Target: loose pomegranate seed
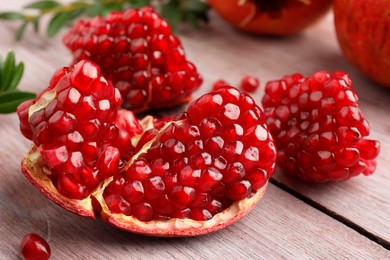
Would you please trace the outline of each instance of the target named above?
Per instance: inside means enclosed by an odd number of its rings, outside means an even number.
[[[160,17],[150,6],[139,9],[132,9],[122,12],[111,12],[106,18],[98,17],[78,21],[71,30],[64,36],[63,41],[73,54],[75,63],[83,59],[88,59],[98,64],[102,70],[102,74],[112,81],[115,87],[119,89],[124,101],[123,107],[135,111],[171,106],[185,102],[190,96],[203,82],[195,67],[191,62],[187,61],[180,40],[173,35],[167,22]]]
[[[258,88],[260,84],[260,82],[258,78],[251,76],[247,75],[243,77],[240,84],[240,88],[244,91],[249,92],[247,93],[255,92]]]
[[[49,259],[51,254],[51,250],[49,245],[42,237],[35,233],[28,233],[23,239],[21,245],[21,253],[25,260],[45,260]]]
[[[160,132],[149,137],[149,133],[145,131],[146,139],[151,141],[146,148],[140,147],[141,152],[124,170],[120,175],[114,176],[114,180],[107,187],[103,195],[110,210],[117,213],[124,198],[130,205],[131,211],[122,211],[123,214],[133,216],[142,221],[176,218],[189,218],[202,221],[211,219],[214,215],[222,211],[235,202],[249,197],[255,192],[264,186],[273,172],[276,153],[271,136],[268,131],[261,111],[249,96],[231,87],[224,87],[214,92],[204,95],[190,104],[187,112],[178,117]],[[248,112],[253,120],[247,120]]]
[[[214,82],[212,86],[212,91],[215,91],[225,86],[229,86],[229,84],[224,80],[220,79],[220,80]]]
[[[369,125],[358,106],[358,98],[352,86],[351,80],[345,72],[336,72],[332,74],[325,72],[318,72],[307,78],[299,74],[295,74],[267,83],[262,101],[265,110],[266,122],[276,140],[276,144],[279,149],[277,163],[286,173],[306,181],[321,182],[336,180],[346,180],[362,173],[366,175],[372,174],[376,165],[375,158],[379,155],[380,145],[376,140],[365,139],[369,134]]]

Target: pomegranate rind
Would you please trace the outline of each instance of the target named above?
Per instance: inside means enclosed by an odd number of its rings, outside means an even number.
[[[319,0],[315,1],[297,0],[295,5],[286,7],[280,11],[280,14],[275,17],[271,14],[259,9],[256,5],[254,1],[224,0],[208,0],[208,4],[213,7],[216,12],[226,21],[238,29],[246,32],[263,35],[286,36],[293,35],[298,33],[310,26],[322,18],[330,9],[332,2],[331,0]]]
[[[22,161],[22,171],[25,177],[44,195],[52,201],[67,210],[78,215],[94,219],[96,218],[92,203],[91,195],[98,201],[101,207],[100,218],[107,223],[115,227],[126,231],[149,236],[162,237],[187,237],[207,234],[221,229],[237,221],[249,213],[262,197],[264,195],[268,182],[251,197],[234,203],[226,209],[218,214],[214,215],[212,219],[205,221],[197,221],[190,219],[181,219],[175,218],[165,221],[161,221],[155,220],[147,222],[141,221],[134,217],[110,212],[104,200],[103,196],[104,188],[110,183],[112,178],[106,179],[103,185],[85,199],[81,200],[70,199],[60,194],[56,189],[45,171],[46,165],[42,159],[37,146],[32,146],[28,154]]]
[[[183,219],[175,218],[165,221],[151,220],[153,221],[145,222],[141,221],[134,217],[125,215],[120,213],[111,213],[104,201],[103,194],[103,189],[99,192],[95,193],[95,197],[100,203],[102,207],[101,216],[102,220],[111,225],[117,228],[139,234],[157,237],[187,237],[203,235],[219,230],[237,221],[249,213],[262,197],[264,195],[268,182],[251,197],[235,202],[225,210],[213,216],[210,220],[204,221],[198,221],[190,219]]]
[[[91,196],[81,200],[70,199],[60,194],[53,184],[52,180],[48,176],[48,172],[50,171],[40,155],[39,150],[34,144],[28,153],[21,163],[22,172],[25,177],[44,195],[52,201],[67,210],[78,215],[90,218],[95,219],[95,214],[92,207]]]

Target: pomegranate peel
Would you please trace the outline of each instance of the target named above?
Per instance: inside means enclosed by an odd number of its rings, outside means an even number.
[[[330,8],[332,0],[287,0],[279,1],[257,0],[209,0],[208,2],[218,14],[230,24],[239,29],[251,33],[267,35],[286,36],[295,34],[300,32],[315,22],[325,14]]]
[[[45,164],[40,155],[38,148],[34,144],[26,156],[22,161],[21,166],[23,175],[45,196],[63,208],[78,215],[95,219],[95,215],[92,206],[90,196],[82,200],[77,200],[71,199],[59,193],[53,184],[52,180],[48,176],[47,172],[50,171]]]
[[[154,220],[147,222],[141,221],[134,217],[125,215],[120,213],[111,213],[104,201],[103,196],[103,192],[98,192],[95,196],[96,199],[101,202],[102,209],[100,216],[104,221],[118,228],[135,233],[151,236],[174,237],[184,237],[201,235],[213,232],[221,229],[237,221],[249,213],[250,211],[262,197],[266,189],[267,184],[262,187],[253,196],[234,203],[229,207],[223,211],[213,216],[212,219],[204,221],[199,221],[188,219],[173,218],[166,221],[158,221]]]

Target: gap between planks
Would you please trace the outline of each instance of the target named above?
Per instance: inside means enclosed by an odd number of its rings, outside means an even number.
[[[340,222],[346,226],[352,229],[388,250],[390,250],[390,242],[374,234],[345,217],[329,209],[299,192],[280,182],[274,178],[272,178],[268,181],[275,186],[283,190],[298,199],[312,207],[318,210],[332,218]]]

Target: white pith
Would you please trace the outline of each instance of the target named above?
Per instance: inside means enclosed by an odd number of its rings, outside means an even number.
[[[56,95],[56,88],[54,88],[49,91],[45,92],[38,100],[35,104],[31,105],[28,112],[28,117],[29,119],[32,115],[34,113],[42,109],[47,107],[50,102],[55,99]]]

